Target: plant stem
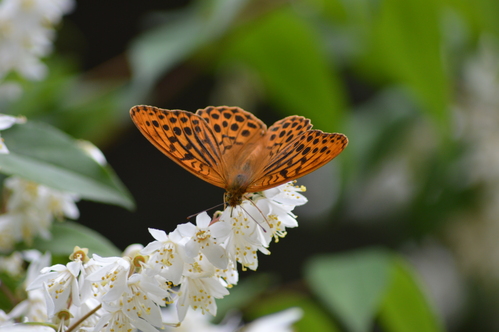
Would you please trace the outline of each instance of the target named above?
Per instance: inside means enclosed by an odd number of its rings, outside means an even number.
[[[102,304],[99,304],[97,307],[90,311],[80,319],[72,325],[66,330],[66,332],[70,332],[72,331],[85,320],[93,314],[102,307]]]

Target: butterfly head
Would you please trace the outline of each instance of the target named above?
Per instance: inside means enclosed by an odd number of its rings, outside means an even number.
[[[234,207],[242,204],[243,198],[244,193],[245,195],[245,190],[241,188],[228,188],[225,194],[224,199],[224,200],[229,206]]]

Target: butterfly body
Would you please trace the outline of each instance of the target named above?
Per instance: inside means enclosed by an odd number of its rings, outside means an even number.
[[[145,137],[162,152],[189,172],[210,183],[226,190],[225,201],[230,206],[240,205],[245,194],[265,190],[293,180],[307,174],[329,162],[344,149],[348,141],[345,135],[325,133],[319,130],[312,130],[310,120],[300,116],[291,116],[278,121],[267,130],[266,125],[252,114],[237,107],[207,107],[194,113],[178,110],[166,110],[150,106],[133,106],[130,112],[133,121]]]

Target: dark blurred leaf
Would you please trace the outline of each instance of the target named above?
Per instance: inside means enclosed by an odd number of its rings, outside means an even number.
[[[297,293],[282,291],[258,300],[254,305],[247,308],[245,316],[252,320],[268,315],[272,314],[294,307],[300,308],[303,312],[303,317],[292,326],[297,330],[305,332],[310,331],[325,331],[332,332],[341,331],[341,329],[335,325],[328,314],[310,298],[304,295]]]
[[[385,297],[381,304],[379,315],[381,325],[384,331],[391,332],[397,332],[401,331],[408,332],[437,332],[444,331],[441,323],[437,318],[433,310],[430,306],[418,283],[413,271],[409,267],[401,258],[397,257],[393,260],[391,271],[392,281]]]
[[[0,281],[2,285],[0,293],[0,310],[3,310],[7,312],[11,310],[17,299],[16,296],[18,296],[19,287],[24,280],[24,276],[22,273],[16,276],[11,274],[15,271],[4,271],[6,270],[0,272]],[[9,268],[8,264],[4,263],[3,269]]]
[[[405,90],[392,88],[380,91],[377,95],[368,102],[355,109],[355,116],[351,118],[351,127],[348,134],[353,138],[349,144],[347,152],[355,155],[356,164],[350,167],[357,169],[359,174],[364,177],[369,176],[372,172],[377,170],[377,166],[384,162],[390,157],[397,154],[402,149],[406,148],[404,144],[407,142],[407,137],[415,123],[415,120],[420,118],[420,114],[416,106]]]
[[[241,310],[250,303],[267,290],[270,285],[275,284],[275,278],[268,274],[261,274],[249,276],[230,289],[230,295],[223,298],[224,299],[217,300],[217,318],[223,319],[226,314],[232,310],[237,309]]]
[[[133,42],[129,50],[129,55],[133,76],[129,99],[132,104],[139,100],[151,89],[158,79],[174,66],[190,57],[193,52],[220,37],[230,25],[241,9],[246,4],[247,0],[208,0],[194,2],[187,9],[177,13],[175,17],[171,16],[167,22],[148,31],[143,34]]]
[[[390,253],[375,248],[356,252],[337,255],[330,255],[313,258],[306,267],[306,278],[312,290],[347,327],[350,331],[359,332],[370,331],[374,318],[378,312],[379,304],[390,282]]]
[[[263,80],[268,91],[269,98],[282,108],[288,115],[293,113],[312,118],[316,127],[326,131],[341,131],[345,105],[345,94],[341,83],[332,65],[328,61],[317,32],[293,10],[287,7],[283,7],[257,19],[250,23],[243,26],[232,37],[232,45],[228,47],[226,62],[240,61],[245,62],[257,72]]]
[[[129,193],[116,176],[110,167],[100,165],[76,145],[76,141],[58,130],[45,124],[30,121],[25,124],[15,126],[2,132],[2,136],[11,153],[0,155],[0,169],[2,173],[14,175],[64,191],[78,194],[87,199],[119,205],[129,209],[134,208],[134,202]]]
[[[72,253],[75,246],[89,249],[89,256],[93,253],[103,256],[120,256],[121,252],[117,247],[106,238],[93,230],[74,222],[67,221],[62,223],[58,222],[54,223],[51,229],[52,238],[49,240],[38,238],[34,241],[33,248],[34,248],[42,252],[48,251],[54,255],[61,255],[68,256]]]

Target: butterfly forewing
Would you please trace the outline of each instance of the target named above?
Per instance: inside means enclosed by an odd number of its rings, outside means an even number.
[[[149,106],[134,106],[130,112],[132,119],[139,129],[148,140],[167,156],[185,169],[204,180],[214,185],[224,188],[226,181],[221,167],[222,163],[222,156],[215,138],[204,120],[198,116],[192,113],[178,110],[164,110]]]

